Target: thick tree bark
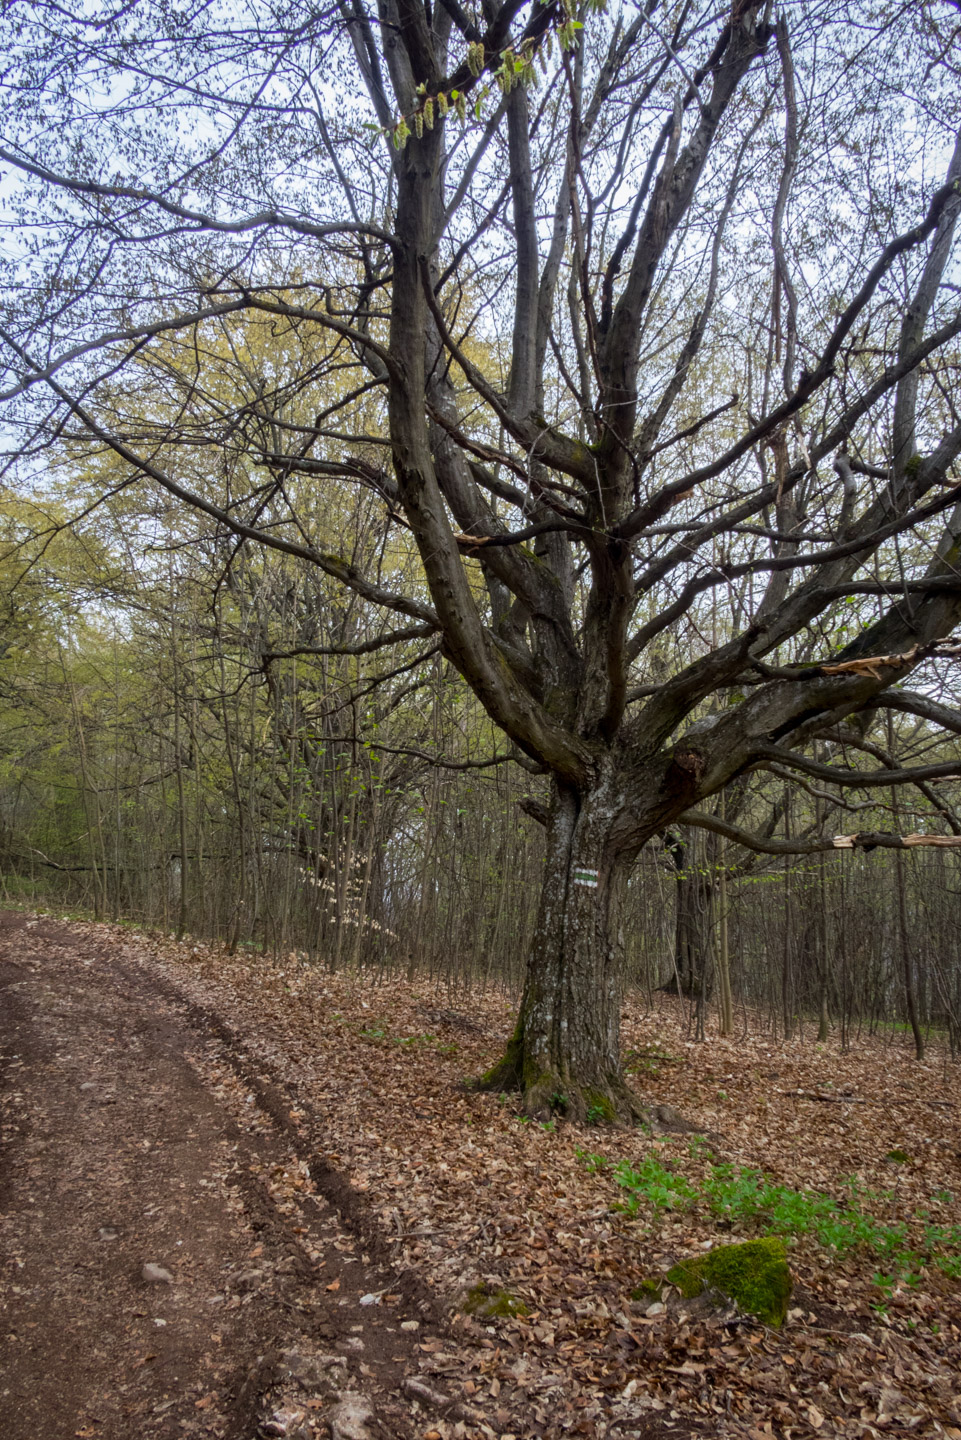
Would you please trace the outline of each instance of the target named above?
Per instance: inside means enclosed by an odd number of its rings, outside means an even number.
[[[555,781],[546,826],[545,872],[537,921],[518,1020],[504,1056],[481,1080],[482,1089],[522,1091],[525,1112],[545,1119],[553,1110],[579,1120],[629,1118],[642,1108],[623,1081],[620,1064],[621,950],[620,918],[626,879],[636,851],[618,846],[611,835],[616,817],[615,785],[610,781],[584,793]]]
[[[718,975],[720,996],[719,1033],[723,1038],[733,1036],[734,1020],[730,965],[726,852],[723,843],[718,844],[718,900],[719,904],[718,965]],[[719,804],[720,816],[724,820],[726,812],[725,797],[722,791]]]

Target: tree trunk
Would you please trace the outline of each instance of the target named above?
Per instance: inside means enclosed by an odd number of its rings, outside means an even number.
[[[791,867],[789,856],[784,857],[784,869],[783,945],[781,975],[781,1006],[784,1040],[791,1041],[794,1033],[793,959],[793,898],[791,882]],[[790,792],[785,786],[784,805],[785,837],[790,839],[791,829]]]
[[[920,1023],[913,961],[906,910],[903,854],[899,850],[895,855],[896,863],[898,914],[898,930],[904,981],[907,1014],[913,1037],[917,1062],[923,1061],[925,1054],[925,1042]]]
[[[718,973],[720,998],[719,1033],[722,1037],[731,1037],[734,1031],[734,1019],[730,964],[727,881],[726,854],[722,851],[718,878],[719,902]],[[721,814],[723,819],[723,792],[721,802]]]
[[[916,1061],[923,1061],[925,1053],[925,1041],[919,1018],[913,959],[909,936],[905,891],[904,857],[902,851],[896,851],[895,859],[896,867],[898,914],[898,928],[905,993],[907,1015],[914,1041]],[[900,831],[901,823],[900,801],[897,786],[891,786],[891,806],[895,827]],[[889,711],[887,719],[888,749],[894,761],[896,754],[895,739],[892,716]]]
[[[617,851],[609,839],[616,808],[613,785],[584,794],[555,780],[546,827],[545,874],[519,1018],[503,1059],[480,1080],[482,1089],[522,1091],[525,1112],[544,1119],[553,1111],[581,1120],[632,1118],[641,1112],[640,1103],[623,1081],[620,1064],[621,955],[620,911],[628,873],[635,856],[630,851]]]
[[[661,988],[670,993],[679,994],[698,1002],[699,1007],[710,998],[713,987],[714,973],[712,959],[712,910],[714,875],[713,856],[699,856],[696,835],[687,840],[675,835],[668,842],[676,874],[675,970]]]

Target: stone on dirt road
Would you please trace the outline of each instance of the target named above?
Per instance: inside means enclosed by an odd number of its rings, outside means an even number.
[[[250,1293],[260,1288],[265,1279],[264,1271],[259,1269],[251,1270],[237,1273],[232,1276],[229,1281],[230,1288],[242,1294]]]
[[[145,1263],[140,1274],[145,1282],[155,1284],[172,1284],[174,1277],[168,1270],[156,1263]]]
[[[331,1432],[331,1440],[373,1440],[368,1426],[373,1417],[373,1407],[365,1395],[354,1392],[344,1392],[340,1401],[329,1413],[329,1421]]]
[[[338,1368],[346,1368],[346,1357],[321,1353],[309,1354],[293,1349],[282,1351],[283,1364],[292,1379],[306,1390],[319,1390],[325,1388],[330,1380],[330,1370]]]
[[[274,1437],[286,1437],[286,1440],[309,1440],[314,1433],[303,1410],[284,1406],[275,1411],[270,1419],[260,1427],[264,1435]]]

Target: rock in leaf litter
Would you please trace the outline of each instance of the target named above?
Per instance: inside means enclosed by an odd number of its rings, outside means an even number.
[[[331,1440],[372,1440],[368,1424],[373,1418],[373,1408],[367,1397],[362,1394],[354,1392],[344,1392],[340,1401],[330,1412],[328,1417],[331,1431]]]
[[[146,1283],[161,1284],[173,1284],[173,1275],[161,1265],[152,1263],[145,1263],[142,1269],[142,1278]]]

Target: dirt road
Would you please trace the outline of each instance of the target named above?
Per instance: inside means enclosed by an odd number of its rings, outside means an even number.
[[[292,1098],[263,1075],[247,1074],[223,1022],[187,1003],[106,934],[2,912],[0,928],[0,1427],[4,1440],[129,1440],[133,1437],[286,1435],[405,1436],[424,1433],[425,1417],[405,1390],[417,1370],[417,1348],[439,1328],[428,1294],[409,1276],[396,1274],[359,1198],[343,1179],[313,1161]]]

